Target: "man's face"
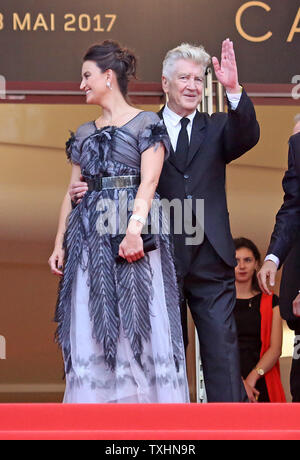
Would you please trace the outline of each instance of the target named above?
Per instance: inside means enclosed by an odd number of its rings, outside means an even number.
[[[168,95],[168,107],[180,116],[186,116],[194,112],[202,99],[204,76],[204,70],[202,66],[190,60],[180,59],[175,62],[172,74],[169,79],[163,76],[162,79],[162,84],[164,92]]]

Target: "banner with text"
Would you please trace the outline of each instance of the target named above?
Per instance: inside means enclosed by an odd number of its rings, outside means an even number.
[[[134,50],[139,59],[138,76],[143,81],[160,81],[162,59],[168,50],[183,42],[203,45],[210,54],[219,57],[222,40],[228,37],[234,41],[241,83],[291,83],[293,78],[300,73],[298,58],[300,54],[300,2],[296,0],[273,0],[259,1],[225,0],[86,0],[82,2],[71,0],[56,1],[34,0],[11,0],[7,1],[1,0],[0,7],[0,75],[8,81],[39,82],[37,81],[58,82],[66,81],[75,82],[80,80],[82,55],[91,44],[107,39],[114,39]]]

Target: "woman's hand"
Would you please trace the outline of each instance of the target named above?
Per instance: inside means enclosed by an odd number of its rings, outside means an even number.
[[[255,386],[259,377],[255,369],[253,369],[248,375],[244,382],[246,391],[247,391],[247,388],[250,391],[251,399],[249,398],[251,402],[256,402],[258,398],[259,394],[258,390],[256,390]],[[254,397],[254,401],[253,399]]]
[[[141,235],[141,233],[143,226],[140,222],[130,220],[125,237],[121,243],[119,249],[119,255],[124,258],[130,263],[134,262],[144,257],[143,245],[143,241]]]
[[[124,258],[130,263],[134,262],[144,257],[143,244],[142,237],[138,234],[134,234],[127,232],[125,237],[122,241],[119,248],[119,255]]]
[[[244,386],[250,403],[256,403],[260,394],[258,390],[250,385],[247,381],[247,379],[245,380],[243,380]]]
[[[139,222],[131,219],[130,218],[125,238],[122,241],[119,248],[119,256],[123,257],[130,263],[134,262],[144,257],[143,245],[143,241],[141,236],[141,232],[144,225]]]
[[[65,253],[64,249],[57,247],[59,248],[54,248],[54,250],[48,261],[52,274],[60,276],[63,276],[63,266]]]

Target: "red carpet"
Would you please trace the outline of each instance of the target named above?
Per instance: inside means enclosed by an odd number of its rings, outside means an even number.
[[[64,439],[143,440],[174,440],[229,439],[300,439],[300,404],[232,404],[148,405],[85,405],[39,404],[0,404],[0,440],[23,439]]]

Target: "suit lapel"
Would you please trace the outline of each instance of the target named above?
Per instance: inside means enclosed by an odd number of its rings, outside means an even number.
[[[197,111],[193,122],[190,145],[187,162],[187,166],[190,164],[201,145],[204,140],[206,133],[206,129],[205,118],[203,114]]]
[[[162,120],[163,118],[163,111],[165,106],[164,106],[159,110],[161,111],[157,112],[157,114]]]
[[[170,142],[170,153],[169,157],[167,161],[168,161],[177,169],[181,172],[185,172],[179,168],[179,166],[176,161],[176,156],[173,148]],[[162,119],[163,119],[163,115],[164,105],[161,110],[158,112],[158,116]]]
[[[171,144],[170,147],[170,151],[169,162],[173,164],[180,172],[184,172],[180,166],[177,162],[177,157]]]

